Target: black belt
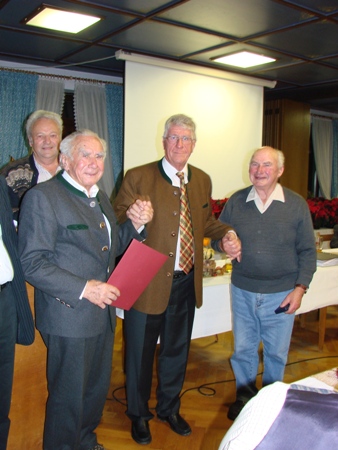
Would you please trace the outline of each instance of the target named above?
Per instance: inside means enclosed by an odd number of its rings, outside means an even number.
[[[8,283],[3,283],[5,284],[0,285],[0,293],[3,289],[4,290]]]
[[[187,275],[186,274],[184,271],[174,271],[173,278],[174,279],[178,279]]]
[[[178,279],[183,277],[191,273],[194,269],[194,267],[192,267],[192,268],[188,274],[187,274],[183,271],[174,271],[173,275],[173,279]]]

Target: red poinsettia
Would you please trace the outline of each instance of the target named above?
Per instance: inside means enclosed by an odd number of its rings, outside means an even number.
[[[325,228],[333,228],[334,225],[338,223],[338,197],[331,200],[326,199],[321,197],[316,198],[312,198],[307,200],[311,215],[313,223],[314,229]]]
[[[326,199],[321,197],[316,198],[312,198],[307,200],[311,215],[313,223],[314,229],[325,228],[333,228],[334,224],[338,224],[338,197],[331,200]],[[223,208],[228,199],[227,197],[223,199],[211,199],[212,211],[217,220]]]
[[[216,219],[218,219],[219,216],[222,211],[225,204],[228,199],[229,198],[219,199],[215,200],[211,198],[211,200],[212,212]]]

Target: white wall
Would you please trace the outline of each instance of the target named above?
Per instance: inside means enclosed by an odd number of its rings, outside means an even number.
[[[197,126],[197,141],[194,152],[190,158],[190,163],[204,170],[211,176],[213,184],[213,199],[227,197],[235,191],[249,184],[248,171],[248,162],[253,150],[260,146],[262,141],[263,101],[263,87],[214,77],[135,62],[126,61],[125,90],[125,155],[124,166],[125,170],[151,161],[160,159],[163,155],[162,138],[165,120],[173,114],[182,113],[192,116]]]

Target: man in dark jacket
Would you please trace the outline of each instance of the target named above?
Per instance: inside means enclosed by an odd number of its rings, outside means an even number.
[[[10,424],[9,413],[10,408],[13,379],[14,365],[15,343],[26,345],[31,344],[34,340],[34,326],[33,319],[28,300],[24,277],[19,258],[17,248],[17,237],[13,222],[11,206],[9,201],[6,182],[4,178],[0,176],[0,372],[1,376],[0,389],[0,450],[6,450]]]
[[[38,183],[45,181],[51,178],[60,170],[59,161],[59,147],[62,137],[63,123],[60,115],[53,112],[41,110],[37,110],[30,115],[26,123],[26,133],[31,149],[31,154],[17,160],[11,161],[1,169],[0,174],[6,178],[10,200],[14,215],[14,219],[17,220],[21,201],[26,191]]]

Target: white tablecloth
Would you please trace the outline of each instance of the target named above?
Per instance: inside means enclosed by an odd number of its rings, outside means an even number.
[[[202,307],[196,310],[192,335],[192,339],[207,336],[215,335],[232,329],[230,299],[230,292],[229,288],[230,282],[230,274],[228,275],[206,278],[203,279],[203,303]]]
[[[196,311],[192,337],[193,339],[206,336],[215,335],[232,329],[229,286],[230,280],[230,275],[227,275],[203,279],[203,306]],[[338,266],[331,266],[329,267],[318,267],[315,273],[307,293],[304,295],[302,304],[296,314],[301,314],[331,305],[338,304]]]

